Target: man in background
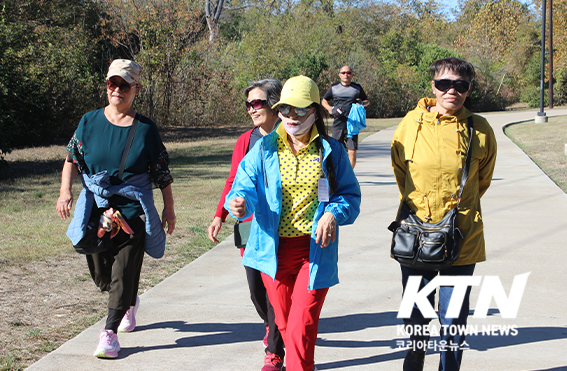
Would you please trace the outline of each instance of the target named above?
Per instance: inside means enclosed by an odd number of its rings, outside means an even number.
[[[334,119],[332,130],[332,137],[342,143],[347,148],[350,162],[354,169],[356,162],[356,152],[358,148],[358,135],[355,135],[351,138],[347,138],[347,121],[350,110],[353,103],[361,104],[366,107],[369,103],[366,93],[360,85],[352,82],[354,73],[351,67],[347,66],[342,66],[339,73],[340,82],[334,84],[328,89],[321,102],[324,107]],[[332,100],[332,105],[328,102]]]

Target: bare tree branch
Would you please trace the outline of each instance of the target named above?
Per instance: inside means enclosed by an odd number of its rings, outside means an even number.
[[[211,17],[211,0],[205,0],[205,9],[207,25],[209,29],[210,34],[209,39],[210,42],[214,42],[218,39],[219,27],[219,21],[224,3],[224,0],[218,0],[215,11],[214,12],[214,16]]]

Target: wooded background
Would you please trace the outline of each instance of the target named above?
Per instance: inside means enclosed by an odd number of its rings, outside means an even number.
[[[355,70],[355,81],[363,86],[371,102],[367,110],[368,117],[399,117],[414,107],[419,98],[430,94],[430,78],[426,72],[429,65],[440,57],[457,56],[472,62],[478,70],[473,97],[475,111],[500,110],[513,103],[526,102],[533,106],[539,105],[541,27],[541,3],[527,4],[514,0],[461,0],[455,9],[447,9],[434,0],[363,1],[303,0],[1,0],[0,16],[0,160],[11,148],[67,141],[84,113],[104,106],[106,102],[104,79],[109,63],[116,58],[134,59],[143,66],[143,89],[134,106],[138,111],[164,126],[213,126],[246,119],[242,89],[252,80],[273,77],[283,80],[302,73],[315,80],[323,95],[331,83],[338,82],[338,69],[346,63]],[[567,103],[567,0],[554,0],[554,85],[556,105]]]

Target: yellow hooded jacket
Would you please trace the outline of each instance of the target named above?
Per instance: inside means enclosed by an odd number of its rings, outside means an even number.
[[[486,119],[464,108],[455,116],[441,116],[436,112],[429,112],[428,108],[436,105],[436,99],[422,98],[415,109],[407,114],[396,129],[391,147],[391,156],[394,173],[400,192],[400,199],[404,199],[421,220],[435,223],[441,220],[447,212],[456,206],[459,187],[469,141],[467,125],[468,117],[472,115],[475,132],[472,142],[471,159],[468,179],[462,194],[457,220],[457,224],[463,233],[460,258],[453,265],[469,265],[486,260],[480,199],[490,185],[495,165],[497,148],[494,132]]]

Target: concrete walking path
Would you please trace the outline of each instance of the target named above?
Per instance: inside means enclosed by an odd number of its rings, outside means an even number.
[[[498,276],[508,296],[515,276],[530,272],[517,317],[510,319],[502,318],[493,299],[487,318],[469,318],[469,325],[478,326],[479,334],[466,337],[471,350],[465,350],[461,370],[466,371],[554,371],[567,370],[567,277],[566,273],[567,213],[567,196],[518,148],[503,134],[502,127],[508,123],[534,119],[536,111],[485,115],[497,135],[498,157],[492,185],[482,199],[488,261],[477,265],[475,276]],[[92,356],[104,321],[99,322],[28,368],[32,371],[63,370],[241,370],[260,371],[263,365],[263,338],[265,330],[250,301],[245,274],[238,251],[229,238],[143,295],[137,317],[138,325],[133,333],[118,334],[122,349],[116,360],[101,360]],[[395,216],[399,201],[390,161],[390,143],[395,128],[389,128],[367,138],[360,145],[356,173],[362,189],[361,213],[354,225],[340,228],[339,285],[331,288],[322,311],[315,358],[318,370],[401,370],[405,351],[398,346],[408,338],[397,331],[402,319],[395,318],[401,301],[401,275],[398,263],[389,258],[390,233],[386,228]],[[438,352],[432,351],[427,354],[425,370],[437,370]],[[480,287],[472,287],[471,309],[475,309]],[[567,115],[567,110],[550,110],[548,116]],[[499,330],[516,329],[517,334],[499,335]]]

